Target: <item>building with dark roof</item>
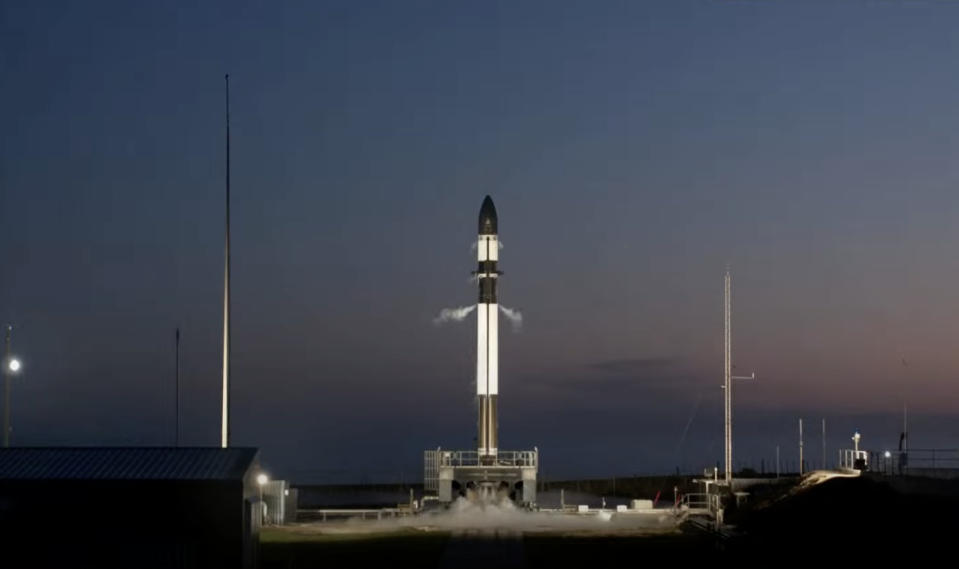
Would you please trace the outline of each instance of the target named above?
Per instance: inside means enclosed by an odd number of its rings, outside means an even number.
[[[3,537],[0,567],[256,567],[259,531],[258,450],[251,448],[77,447],[61,448],[0,448],[0,533]]]

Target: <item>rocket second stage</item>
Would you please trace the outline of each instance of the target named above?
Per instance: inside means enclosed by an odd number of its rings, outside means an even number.
[[[478,256],[478,268],[476,272],[479,288],[479,297],[477,307],[477,378],[478,414],[478,453],[481,463],[494,463],[498,449],[498,427],[497,408],[498,386],[498,310],[496,290],[498,276],[502,274],[497,268],[499,245],[498,238],[497,215],[492,199],[486,195],[480,210],[477,250]]]

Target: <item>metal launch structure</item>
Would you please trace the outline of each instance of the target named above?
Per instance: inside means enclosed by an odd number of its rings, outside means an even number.
[[[440,448],[424,452],[424,490],[435,492],[440,502],[448,503],[461,496],[484,500],[509,498],[521,504],[531,506],[536,503],[536,482],[538,467],[538,450],[524,451],[500,451],[498,444],[498,323],[497,282],[502,272],[498,270],[498,218],[492,199],[487,195],[482,203],[479,216],[477,250],[478,267],[474,274],[478,280],[479,295],[476,307],[477,327],[477,356],[476,375],[478,422],[477,451],[447,451]]]

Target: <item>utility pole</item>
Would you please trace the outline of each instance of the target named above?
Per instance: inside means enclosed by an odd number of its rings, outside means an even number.
[[[723,386],[724,392],[724,441],[725,481],[727,485],[731,485],[733,464],[732,451],[732,380],[755,379],[755,371],[749,376],[732,376],[731,339],[731,279],[729,267],[727,265],[724,281],[724,382]]]
[[[780,446],[776,444],[776,478],[778,479],[780,476]]]

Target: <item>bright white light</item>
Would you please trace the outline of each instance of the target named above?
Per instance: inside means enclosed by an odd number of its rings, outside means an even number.
[[[887,450],[886,452],[885,450],[884,457],[887,458],[891,458],[891,452]]]
[[[268,482],[268,478],[266,474],[261,473],[257,476],[256,480],[257,482],[260,486],[264,485]]]
[[[15,359],[11,359],[8,364],[8,369],[12,372],[17,372],[21,369],[21,364],[19,360]]]

